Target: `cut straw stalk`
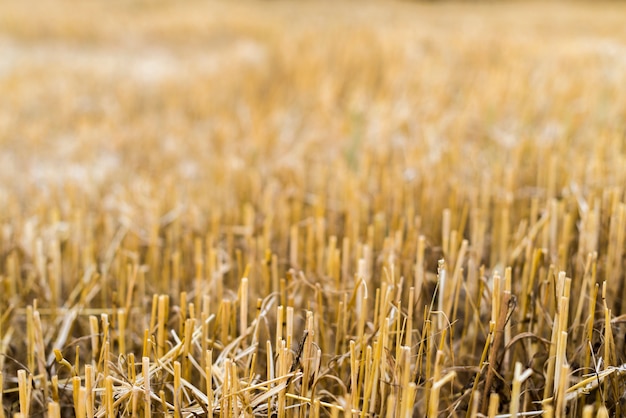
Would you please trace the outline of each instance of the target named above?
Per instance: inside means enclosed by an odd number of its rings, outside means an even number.
[[[54,401],[48,403],[47,411],[48,415],[48,418],[61,418],[61,409],[59,403]]]
[[[173,395],[174,401],[173,399],[174,407],[174,418],[181,418],[181,405],[182,401],[181,384],[181,366],[180,362],[176,361],[174,363],[174,391]]]
[[[151,396],[152,394],[150,376],[150,358],[146,357],[142,357],[142,371],[144,391],[143,401],[144,403],[144,413],[147,418],[151,417]]]
[[[436,357],[435,364],[435,370],[433,375],[434,381],[432,388],[430,392],[430,397],[428,403],[428,417],[434,417],[438,416],[439,406],[439,396],[441,388],[446,384],[452,381],[456,376],[456,371],[451,371],[441,378],[440,374],[444,353],[439,350]]]
[[[32,381],[31,376],[27,376],[26,371],[20,368],[17,373],[18,380],[19,396],[19,410],[22,415],[26,417],[29,416],[32,388]]]
[[[513,384],[512,386],[510,411],[511,417],[516,417],[520,411],[521,387],[525,380],[527,380],[532,374],[532,369],[528,369],[522,372],[522,364],[516,361],[514,372]]]
[[[165,295],[158,296],[157,315],[157,329],[156,348],[156,352],[158,357],[162,357],[165,353],[166,341],[166,322],[168,318],[169,297]]]
[[[490,348],[488,360],[488,367],[485,382],[485,386],[483,390],[482,405],[482,413],[487,415],[488,409],[488,405],[487,400],[489,396],[495,376],[499,371],[495,368],[500,366],[499,364],[500,352],[503,347],[504,335],[504,331],[509,313],[509,305],[511,298],[511,294],[504,290],[500,295],[496,294],[496,298],[494,302],[499,306],[499,310],[493,334],[493,340]]]

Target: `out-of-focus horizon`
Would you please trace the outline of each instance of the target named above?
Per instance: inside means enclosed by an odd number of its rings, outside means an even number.
[[[453,118],[457,137],[493,136],[499,147],[517,137],[555,138],[572,128],[570,121],[592,131],[584,122],[601,121],[609,127],[623,116],[623,89],[626,64],[626,30],[623,3],[460,2],[292,2],[288,1],[232,2],[93,2],[45,1],[34,3],[10,0],[0,4],[0,117],[3,151],[0,178],[5,185],[13,183],[12,172],[30,173],[21,180],[54,181],[58,176],[97,177],[134,175],[154,156],[145,150],[159,151],[158,163],[192,175],[201,163],[193,157],[211,155],[248,161],[245,153],[274,158],[287,152],[303,154],[307,143],[332,143],[323,150],[348,153],[356,130],[362,130],[365,143],[429,131],[430,138],[451,137],[448,126]],[[29,144],[37,145],[35,155],[29,155]],[[59,163],[69,170],[56,170]]]

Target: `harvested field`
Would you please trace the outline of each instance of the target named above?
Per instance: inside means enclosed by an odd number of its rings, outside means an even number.
[[[37,416],[246,417],[620,417],[626,414],[626,48],[626,4],[619,2],[416,3],[407,1],[240,1],[1,1],[0,10],[0,418]]]

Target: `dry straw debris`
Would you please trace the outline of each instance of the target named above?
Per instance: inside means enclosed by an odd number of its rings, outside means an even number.
[[[9,0],[0,3],[0,418],[36,416],[251,417],[604,417],[624,415],[626,344],[626,34],[622,4],[466,4],[267,2],[36,2]]]

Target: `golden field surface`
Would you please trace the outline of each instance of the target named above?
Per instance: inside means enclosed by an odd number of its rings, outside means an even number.
[[[390,2],[38,1],[3,0],[0,11],[0,418],[34,416],[243,417],[605,417],[626,415],[626,108],[626,3],[435,3]]]

